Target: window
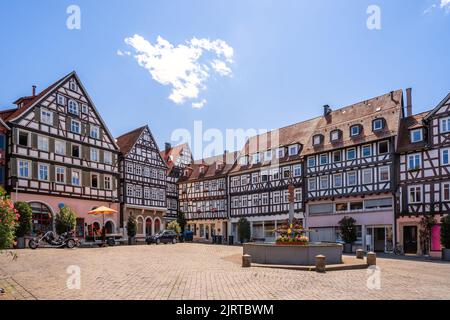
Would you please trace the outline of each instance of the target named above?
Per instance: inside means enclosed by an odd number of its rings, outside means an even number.
[[[44,151],[49,151],[49,139],[47,137],[39,136],[38,137],[37,141],[38,143],[38,149]]]
[[[135,188],[134,192],[135,192],[134,196],[138,198],[142,198],[142,187],[140,186],[135,186]],[[155,194],[154,198],[156,201],[157,196],[156,194],[156,190],[155,189]]]
[[[98,126],[91,126],[90,129],[90,137],[95,139],[99,139],[99,130],[100,130]]]
[[[74,91],[77,91],[77,87],[75,81],[74,83],[73,81],[69,83],[69,88]]]
[[[320,179],[320,189],[328,189],[328,183],[329,181],[328,176],[321,176]]]
[[[328,162],[328,155],[326,154],[321,154],[319,160],[320,158],[320,165],[326,165]]]
[[[252,173],[252,182],[253,184],[258,183],[258,173]]]
[[[79,171],[72,170],[72,175],[71,179],[72,185],[79,186],[81,185],[81,172]]]
[[[63,167],[56,167],[55,170],[56,178],[56,182],[59,183],[65,183],[66,179],[65,178],[65,168]]]
[[[149,199],[150,197],[150,188],[146,187],[144,189],[144,197],[145,199]],[[176,209],[176,206],[173,207]]]
[[[262,205],[268,205],[268,197],[269,199],[268,193],[263,193],[262,196]]]
[[[322,144],[323,138],[323,136],[321,135],[315,135],[313,138],[313,145],[318,145]]]
[[[331,131],[330,137],[331,141],[336,141],[340,139],[340,131],[338,130],[333,130],[335,131]]]
[[[98,174],[92,174],[91,177],[91,187],[94,188],[98,188],[99,186],[99,178]]]
[[[272,180],[279,180],[280,174],[279,169],[273,169],[272,172]]]
[[[260,161],[260,154],[258,153],[254,154],[252,156],[252,163],[255,164],[259,163]]]
[[[445,133],[450,131],[450,117],[445,117],[447,118],[442,118],[440,121],[440,131],[441,133]]]
[[[311,191],[315,191],[316,189],[316,178],[309,178],[308,181],[308,190]]]
[[[20,146],[24,146],[28,147],[29,145],[29,133],[24,131],[19,131],[18,136],[18,143]]]
[[[268,173],[267,171],[263,171],[262,173],[261,171],[261,181],[264,182],[268,182]]]
[[[373,182],[372,171],[372,169],[368,168],[370,169],[364,169],[362,172],[362,183],[365,184],[369,184]]]
[[[312,214],[332,214],[333,212],[333,204],[331,203],[327,203],[325,204],[310,204],[309,207],[309,213]]]
[[[357,183],[357,173],[356,171],[352,171],[347,173],[347,185],[350,186],[355,186]]]
[[[38,179],[42,181],[48,181],[49,179],[49,165],[45,164],[39,164],[38,173]]]
[[[296,188],[294,191],[294,201],[297,202],[301,202],[302,198],[302,190],[300,188]]]
[[[59,140],[55,140],[55,153],[61,155],[65,155],[66,153],[66,142]]]
[[[136,169],[136,175],[139,175],[139,177],[142,173],[142,167],[139,165],[137,165],[135,169]]]
[[[389,148],[388,141],[381,141],[380,143],[379,141],[378,148],[378,153],[381,154],[385,154],[389,152]]]
[[[287,179],[290,178],[290,168],[288,167],[283,167],[283,178]]]
[[[69,100],[68,105],[68,112],[74,114],[74,115],[78,115],[79,114],[78,103],[73,100]]]
[[[253,194],[252,199],[252,205],[254,206],[258,206],[258,194]]]
[[[333,177],[333,185],[335,188],[339,188],[342,187],[342,174],[340,173],[336,174],[334,174]]]
[[[247,156],[242,156],[241,158],[240,156],[239,162],[241,166],[246,166],[248,163]]]
[[[65,104],[65,97],[59,94],[57,96],[57,103],[60,105],[64,106]]]
[[[18,176],[24,178],[29,178],[31,175],[30,169],[31,167],[31,162],[26,160],[18,160]]]
[[[126,170],[127,173],[133,173],[133,165],[131,163],[127,163]]]
[[[390,179],[390,170],[389,166],[379,167],[379,181],[382,182],[389,181]]]
[[[352,202],[349,204],[350,210],[351,211],[356,211],[363,210],[363,202]]]
[[[354,148],[350,148],[352,149],[348,149],[347,152],[347,160],[352,160],[356,159],[356,149]]]
[[[90,160],[94,162],[98,162],[99,160],[99,153],[98,149],[92,148],[90,150]]]
[[[347,211],[348,209],[348,203],[344,203],[346,202],[342,203],[337,203],[335,204],[335,208],[336,212]]]
[[[111,190],[112,188],[112,183],[111,176],[104,176],[104,189]]]
[[[448,182],[446,182],[442,184],[442,200],[445,201],[450,201],[450,183]]]
[[[422,190],[421,186],[410,186],[409,189],[409,203],[421,203],[422,201]]]
[[[53,125],[53,113],[49,111],[46,109],[41,108],[40,115],[40,120],[41,122],[46,124]]]
[[[421,168],[421,154],[410,154],[412,155],[408,155],[408,170],[416,170]]]
[[[264,156],[264,160],[267,161],[271,161],[272,159],[272,152],[271,150],[267,150],[266,152],[265,150]]]
[[[308,167],[314,167],[315,165],[315,158],[314,156],[310,156],[309,158],[308,156],[307,164],[308,162]]]
[[[441,152],[441,165],[449,165],[450,163],[450,149],[442,149]]]
[[[88,106],[86,104],[82,104],[82,113],[87,114],[88,112]]]
[[[357,136],[359,135],[361,131],[360,129],[361,129],[359,125],[355,125],[350,127],[350,136],[352,137]]]
[[[333,162],[336,163],[341,161],[342,160],[341,157],[342,154],[340,150],[336,150],[338,151],[333,151]]]
[[[289,146],[289,151],[288,149],[289,155],[289,156],[293,156],[298,154],[298,146],[296,145],[292,145],[294,146]]]
[[[278,148],[276,152],[277,158],[283,158],[284,156],[284,148]]]
[[[372,124],[373,126],[373,131],[377,131],[383,129],[384,123],[383,119],[379,118],[381,119],[375,119]]]
[[[364,208],[367,209],[371,210],[375,209],[390,208],[393,206],[393,199],[391,198],[382,198],[380,199],[374,199],[364,200]]]
[[[301,165],[294,165],[293,172],[294,170],[294,177],[297,177],[301,175]]]
[[[75,120],[71,120],[71,132],[78,134],[80,134],[81,130],[81,126],[80,122]]]
[[[280,197],[280,193],[281,192],[277,191],[275,192],[274,193],[274,198],[273,196],[274,202],[274,204],[279,204],[281,199]]]
[[[80,156],[80,147],[81,146],[72,144],[71,147],[71,151],[72,157],[76,157],[79,158]]]
[[[372,153],[371,145],[364,145],[362,148],[362,156],[365,157],[369,157],[373,154]]]
[[[127,196],[132,197],[134,196],[134,187],[131,185],[127,185]]]
[[[110,164],[111,166],[112,162],[112,153],[109,151],[104,151],[104,163],[106,164]],[[147,175],[146,176],[150,175],[147,172]],[[148,168],[146,168],[147,170],[148,171]],[[145,169],[144,172],[145,174]]]
[[[410,130],[410,138],[412,143],[414,143],[423,141],[423,130],[421,129]]]

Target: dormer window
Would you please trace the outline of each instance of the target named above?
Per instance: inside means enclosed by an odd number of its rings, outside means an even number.
[[[252,163],[255,164],[259,163],[260,161],[260,154],[258,153],[256,153],[252,155]]]
[[[323,142],[323,135],[316,135],[314,136],[313,137],[313,145],[316,146],[321,145]]]
[[[416,130],[411,130],[410,133],[411,143],[415,143],[423,141],[423,130],[421,129],[414,129]]]
[[[200,174],[204,174],[205,172],[205,167],[203,166],[202,165],[199,169]]]
[[[374,132],[377,131],[382,130],[384,127],[384,120],[383,118],[379,118],[374,120],[373,119],[372,128]]]
[[[216,165],[216,170],[221,170],[223,167],[223,163],[221,162],[217,162]]]
[[[361,134],[361,126],[359,125],[354,125],[350,127],[350,136],[353,137],[357,136]]]
[[[298,145],[291,145],[293,146],[289,146],[288,153],[289,151],[289,156],[294,156],[298,154]]]
[[[244,166],[248,165],[248,158],[247,156],[244,156],[240,157],[239,161],[240,165]]]
[[[339,130],[333,130],[332,132],[331,130],[330,136],[330,140],[333,142],[339,141],[341,138],[341,131]]]
[[[78,103],[73,100],[69,100],[68,107],[68,112],[73,114],[77,115],[79,114]]]
[[[283,158],[284,156],[284,148],[277,148],[276,153],[278,159]]]
[[[189,170],[187,169],[185,170],[184,171],[184,175],[186,178],[189,174]]]
[[[272,159],[272,152],[271,150],[267,150],[266,152],[265,150],[264,157],[264,161],[271,161]]]

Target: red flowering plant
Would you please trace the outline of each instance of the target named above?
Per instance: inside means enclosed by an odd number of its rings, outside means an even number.
[[[14,239],[14,234],[16,226],[19,220],[20,216],[18,212],[14,207],[14,205],[10,198],[6,193],[4,189],[0,187],[0,250],[9,249],[13,245]]]

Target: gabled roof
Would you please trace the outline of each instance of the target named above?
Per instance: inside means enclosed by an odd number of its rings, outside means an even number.
[[[147,127],[147,125],[140,127],[124,134],[116,138],[116,142],[119,147],[120,151],[125,155],[127,155],[135,144],[137,140],[138,140],[142,133]]]
[[[179,157],[180,157],[182,152],[185,148],[189,148],[188,142],[171,147],[169,150],[164,150],[160,151],[160,154],[163,159],[166,163],[168,167],[170,172],[174,166],[174,164]]]
[[[410,130],[420,128],[425,126],[423,122],[425,118],[429,112],[427,111],[421,113],[404,118],[401,120],[398,138],[398,143],[397,152],[401,153],[406,152],[414,151],[422,148],[427,145],[425,138],[423,142],[411,143],[410,134]]]
[[[427,120],[432,117],[438,110],[450,101],[450,92],[435,108],[428,113],[424,118],[425,121],[429,121]]]
[[[20,98],[14,102],[23,104],[20,108],[12,109],[1,111],[0,117],[1,117],[7,122],[12,122],[18,119],[20,116],[28,111],[43,100],[48,97],[48,95],[52,93],[52,91],[61,85],[69,79],[69,78],[74,77],[85,96],[92,107],[99,120],[107,134],[111,140],[114,146],[118,149],[118,147],[115,141],[106,124],[103,120],[84,86],[83,85],[76,72],[73,71],[57,81],[42,91],[38,94],[34,96],[28,96]]]

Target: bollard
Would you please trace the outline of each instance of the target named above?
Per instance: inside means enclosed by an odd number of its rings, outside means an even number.
[[[356,249],[356,258],[359,259],[363,259],[364,257],[364,251],[362,249],[358,249],[357,251]]]
[[[251,256],[247,254],[244,254],[242,257],[242,267],[247,268],[247,267],[251,267]]]
[[[368,253],[367,254],[367,265],[369,266],[376,265],[376,254],[374,252],[370,252]]]
[[[325,272],[326,264],[325,262],[326,258],[324,255],[318,255],[315,257],[316,263],[316,267],[315,271],[318,272],[322,273]]]

